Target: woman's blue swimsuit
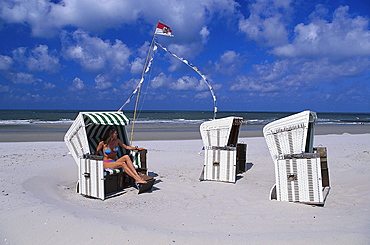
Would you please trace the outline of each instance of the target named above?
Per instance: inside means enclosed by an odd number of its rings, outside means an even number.
[[[107,147],[105,150],[105,154],[110,154],[114,152],[117,153],[119,148],[118,147],[117,145],[113,152],[112,150],[111,150]]]

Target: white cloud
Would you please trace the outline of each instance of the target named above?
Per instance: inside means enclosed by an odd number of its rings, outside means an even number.
[[[111,82],[106,80],[106,77],[102,76],[104,75],[98,74],[100,75],[96,76],[95,80],[96,86],[95,88],[101,90],[106,90],[112,87],[114,85]]]
[[[46,101],[49,99],[39,94],[36,94],[28,93],[23,97],[22,96],[21,100],[28,101],[34,101],[38,102],[42,101]]]
[[[173,53],[180,57],[185,58],[183,59],[188,60],[191,64],[191,61],[187,59],[189,59],[192,55],[191,55],[193,50],[194,50],[192,46],[190,45],[171,44],[168,46],[168,50]],[[182,68],[184,65],[184,63],[173,57],[170,58],[171,66],[167,69],[171,72],[175,71]]]
[[[361,75],[369,69],[370,65],[370,59],[360,61],[359,59],[346,60],[342,62],[338,62],[334,63],[327,59],[321,59],[313,61],[298,62],[295,59],[290,62],[290,66],[295,68],[295,73],[288,76],[286,78],[287,81],[294,81],[302,83],[304,86],[309,87],[315,84],[322,83],[339,83],[344,79],[348,77],[355,77]]]
[[[8,70],[12,67],[13,63],[14,63],[12,58],[8,56],[0,55],[0,70]]]
[[[86,32],[82,30],[77,30],[72,33],[63,32],[62,41],[64,52],[64,56],[68,59],[72,59],[79,63],[84,69],[90,72],[95,73],[107,72],[108,73],[120,73],[126,71],[129,66],[129,59],[131,52],[128,47],[119,40],[115,40],[113,44],[108,40],[104,41],[97,37],[92,37]]]
[[[279,86],[273,82],[263,81],[263,79],[244,75],[241,75],[237,77],[235,82],[234,83],[230,88],[231,91],[240,91],[259,92],[271,92],[279,90]]]
[[[157,97],[163,95],[163,89],[167,89],[169,91],[192,91],[192,93],[195,91],[200,91],[202,92],[192,95],[192,97],[199,99],[207,98],[211,96],[211,94],[207,85],[203,79],[198,79],[194,77],[184,76],[175,80],[172,77],[172,75],[167,76],[162,72],[156,77],[150,81],[150,87],[152,92],[156,93],[155,89],[162,89],[160,94],[156,94]],[[213,91],[214,91],[222,87],[220,84],[215,84],[213,87]],[[207,78],[208,82],[211,80]],[[186,96],[185,94],[181,96]]]
[[[237,9],[239,5],[233,0],[192,0],[184,2],[179,0],[166,0],[162,1],[150,0],[144,2],[133,0],[122,1],[118,0],[103,1],[93,0],[65,0],[61,1],[31,0],[27,1],[7,0],[0,3],[0,18],[9,23],[27,24],[31,29],[34,36],[48,37],[57,35],[60,31],[64,57],[75,61],[82,66],[85,71],[97,74],[115,73],[121,74],[129,70],[133,74],[139,74],[143,56],[139,53],[139,58],[133,61],[128,61],[132,53],[129,48],[119,40],[112,41],[103,40],[89,33],[99,33],[112,28],[118,28],[138,21],[153,24],[158,21],[158,17],[172,28],[177,39],[181,41],[181,45],[177,40],[177,47],[168,47],[177,54],[185,58],[191,59],[202,50],[202,44],[206,44],[211,33],[207,26],[214,18],[233,19],[240,14]],[[171,58],[171,65],[168,71],[176,71],[179,67],[179,62]],[[45,63],[39,67],[35,62],[29,61],[29,69],[46,69]],[[62,30],[66,27],[79,29],[71,33]],[[138,51],[143,51],[145,45],[145,54],[146,54],[148,42]],[[124,37],[131,33],[123,33]]]
[[[149,48],[150,44],[148,41],[145,41],[143,45],[137,50],[138,56],[142,58],[146,58]]]
[[[200,93],[195,94],[194,98],[199,99],[206,99],[211,97],[211,93],[209,91],[205,91]]]
[[[140,12],[138,1],[121,1],[117,0],[113,1],[81,0],[77,1],[71,0],[64,0],[57,3],[50,1],[28,0],[30,1],[7,0],[9,1],[2,1],[0,5],[1,10],[1,17],[5,20],[11,23],[27,23],[31,26],[33,35],[38,36],[51,36],[56,34],[58,30],[66,26],[71,26],[80,27],[89,30],[103,30],[107,28],[115,27],[124,22],[135,20]]]
[[[33,84],[33,83],[41,81],[40,79],[35,78],[33,74],[25,73],[21,72],[17,73],[15,73],[12,72],[7,74],[8,78],[15,84]]]
[[[131,68],[130,70],[132,74],[140,74],[142,72],[145,60],[146,59],[138,57],[132,62],[131,63]]]
[[[149,48],[150,43],[146,41],[145,42],[136,52],[137,53],[137,57],[131,62],[130,67],[130,72],[133,74],[138,74],[142,73],[144,64],[145,63]],[[153,56],[153,53],[152,54]]]
[[[353,18],[348,14],[349,6],[340,6],[335,12],[331,22],[327,21],[321,17],[322,7],[318,9],[319,13],[314,13],[310,15],[315,17],[314,18],[311,23],[306,24],[300,23],[294,28],[295,37],[292,43],[276,47],[272,52],[274,54],[280,57],[302,57],[318,59],[323,57],[335,60],[340,60],[354,57],[355,56],[370,57],[370,32],[368,29],[369,21],[363,17],[359,16]]]
[[[251,4],[250,11],[250,15],[247,19],[243,18],[239,21],[239,27],[240,31],[246,34],[248,38],[257,42],[261,44],[265,44],[269,46],[274,46],[280,44],[285,44],[288,39],[288,32],[286,28],[286,17],[291,10],[290,4],[290,0],[281,1],[263,0],[257,0],[255,3]]]
[[[171,90],[175,90],[180,91],[178,90],[186,91],[184,90],[196,91],[200,91],[207,90],[208,88],[206,84],[202,79],[198,80],[197,78],[188,76],[184,76],[175,80],[173,79],[171,75],[167,76],[162,71],[157,77],[153,78],[150,82],[150,88],[152,89],[167,88]]]
[[[5,1],[0,1],[0,17],[10,23],[28,23],[32,28],[32,33],[36,36],[48,36],[56,34],[55,27],[55,20],[50,14],[50,10],[52,3],[45,1],[32,0],[28,1],[10,0]]]
[[[129,92],[131,93],[138,85],[141,79],[137,78],[131,78],[130,80],[120,85],[120,88],[126,92],[128,93]]]
[[[254,92],[269,93],[279,91],[290,90],[294,89],[298,86],[302,85],[300,79],[295,77],[293,80],[293,74],[299,74],[303,71],[295,69],[300,69],[300,67],[296,67],[287,60],[281,60],[271,63],[273,64],[267,63],[263,65],[253,65],[253,72],[243,75],[239,75],[234,82],[231,83],[233,84],[230,88],[230,90],[235,91],[245,91]],[[285,79],[286,76],[290,79]]]
[[[231,75],[235,74],[242,65],[243,63],[242,59],[240,54],[233,51],[227,50],[220,56],[219,60],[215,62],[215,67],[216,71],[222,74],[226,74]]]
[[[84,83],[80,78],[77,77],[73,79],[72,84],[68,89],[71,91],[76,91],[83,90],[85,88],[85,84]]]
[[[55,55],[53,55],[49,54],[48,50],[48,46],[44,45],[39,45],[39,46],[32,50],[30,55],[27,59],[27,66],[30,71],[42,71],[53,72],[57,72],[60,68],[59,60],[55,53]]]
[[[169,82],[170,79],[162,72],[161,73],[150,81],[150,87],[155,89],[158,88],[166,86]]]
[[[176,90],[185,90],[194,89],[196,86],[198,82],[194,77],[185,76],[183,77],[178,79],[170,85],[171,89]]]
[[[359,77],[369,70],[370,64],[370,32],[368,28],[369,23],[368,20],[360,16],[353,17],[348,14],[348,7],[339,7],[334,13],[331,21],[326,20],[329,11],[321,5],[318,5],[315,12],[310,15],[311,21],[305,24],[301,23],[295,26],[294,31],[295,35],[291,43],[280,43],[266,40],[273,48],[271,53],[277,56],[278,60],[260,65],[253,65],[253,71],[248,74],[241,75],[232,84],[230,89],[234,91],[244,91],[264,93],[273,93],[277,92],[286,94],[289,91],[297,93],[316,89],[318,84],[326,83],[331,84],[325,88],[331,88],[345,79],[349,77]],[[258,26],[261,22],[262,10],[268,8],[259,1],[252,7],[251,14],[248,20],[256,19],[257,26],[253,26],[253,22],[244,22],[250,24],[252,28],[247,34],[251,38],[255,40],[266,38],[263,27],[261,30]],[[253,33],[253,27],[257,28],[257,32]],[[260,15],[253,15],[254,12]]]
[[[338,83],[348,77],[353,77],[360,76],[370,68],[370,59],[360,61],[356,58],[342,62],[333,63],[328,59],[309,60],[296,58],[292,59],[280,60],[275,62],[262,65],[254,65],[251,73],[239,76],[230,88],[233,91],[251,91],[265,93],[269,92],[302,91],[312,90],[317,84],[328,83]]]
[[[202,28],[200,32],[201,37],[202,39],[202,43],[205,44],[208,42],[208,37],[209,39],[210,32],[207,28],[206,26]]]
[[[44,84],[44,88],[47,89],[52,89],[56,87],[56,85],[49,82],[45,82]]]
[[[37,71],[45,71],[49,73],[55,73],[60,70],[61,67],[59,63],[59,59],[56,51],[49,52],[47,45],[39,45],[39,46],[31,50],[25,47],[20,47],[14,50],[13,51],[13,58],[17,61],[26,65],[28,70],[28,71],[32,72]]]
[[[10,23],[26,23],[30,25],[32,32],[35,36],[49,36],[54,35],[60,30],[67,26],[72,26],[90,31],[101,31],[137,21],[139,19],[143,19],[148,23],[155,23],[158,19],[158,15],[163,20],[169,23],[175,29],[185,26],[187,26],[186,33],[182,33],[183,37],[190,37],[199,36],[199,33],[207,21],[211,20],[213,16],[217,14],[224,19],[234,15],[238,4],[232,0],[190,0],[185,2],[180,0],[165,0],[161,1],[153,0],[142,1],[130,0],[123,1],[119,0],[102,1],[96,0],[64,0],[57,3],[50,1],[28,0],[30,1],[8,0],[0,2],[0,17]]]
[[[22,63],[26,63],[27,56],[26,51],[27,53],[27,48],[25,47],[20,47],[12,51],[13,57],[14,60],[22,62]]]
[[[184,76],[174,81],[176,82],[173,82],[169,85],[172,90],[192,90],[201,91],[207,89],[207,87],[204,82],[203,80],[199,80],[194,77]]]
[[[4,85],[6,86],[4,86],[0,84],[0,92],[6,93],[11,91],[11,90],[10,86]]]

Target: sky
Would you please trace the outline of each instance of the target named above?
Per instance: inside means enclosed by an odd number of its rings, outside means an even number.
[[[258,0],[252,1],[214,0],[36,0],[1,0],[0,8],[0,109],[55,109],[78,110],[118,110],[130,96],[140,80],[146,56],[158,21],[170,27],[174,37],[157,36],[155,40],[173,53],[189,61],[205,75],[214,92],[219,111],[294,111],[311,110],[321,112],[370,112],[370,5],[368,0]],[[152,65],[142,85],[138,109],[147,110],[214,110],[214,102],[209,88],[199,74],[160,48],[154,52]],[[135,96],[123,109],[132,110],[135,105]]]

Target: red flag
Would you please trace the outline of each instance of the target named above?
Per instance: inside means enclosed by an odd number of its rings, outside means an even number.
[[[155,32],[155,34],[169,36],[173,37],[172,32],[172,31],[169,26],[162,24],[164,23],[158,22]]]

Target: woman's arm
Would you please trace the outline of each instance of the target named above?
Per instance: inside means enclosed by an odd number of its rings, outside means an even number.
[[[100,141],[94,154],[94,155],[98,155],[101,150],[103,149],[104,143],[102,140],[101,143]]]
[[[140,148],[136,147],[128,146],[124,144],[118,139],[118,145],[128,150],[145,150],[145,148]]]

